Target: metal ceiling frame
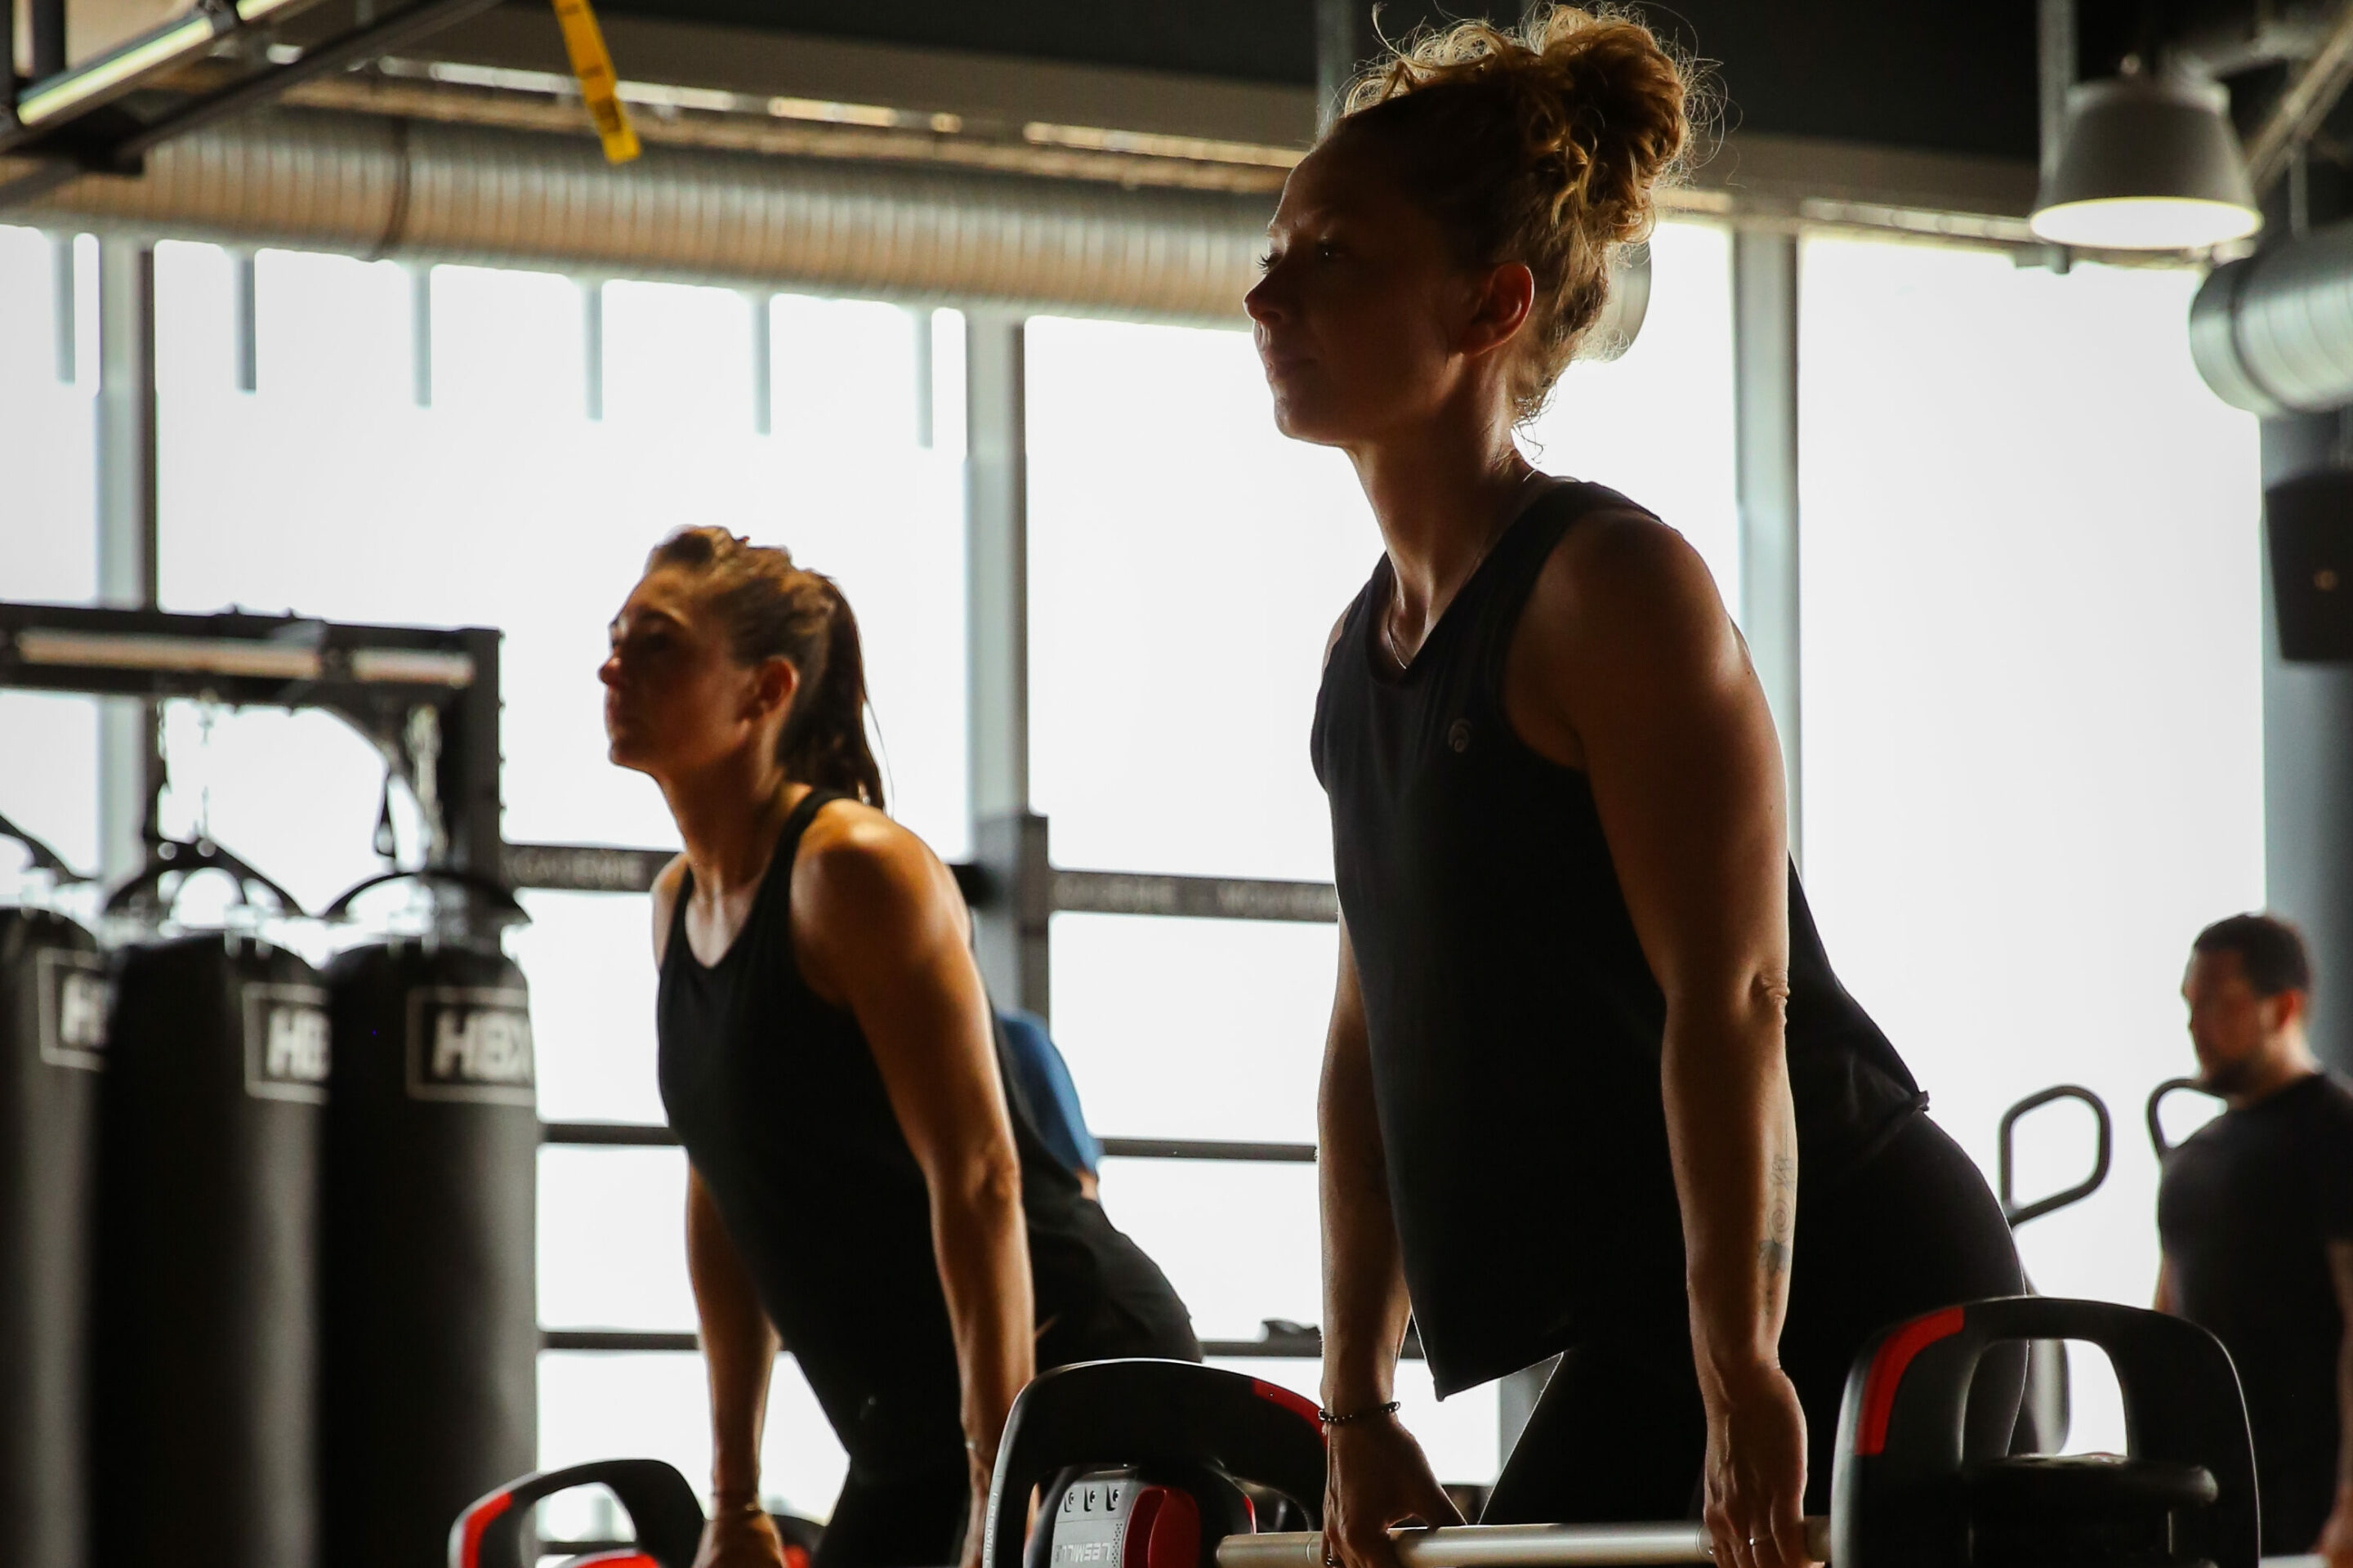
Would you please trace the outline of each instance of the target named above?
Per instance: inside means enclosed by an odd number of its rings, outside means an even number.
[[[279,58],[283,44],[270,48],[264,63],[209,90],[176,98],[150,117],[130,113],[124,101],[164,74],[201,62],[234,38],[251,37],[313,5],[318,0],[201,0],[186,14],[75,66],[65,65],[65,0],[30,0],[35,79],[20,80],[14,58],[16,0],[0,0],[0,153],[36,160],[36,168],[0,186],[0,209],[35,198],[88,171],[135,175],[146,153],[164,142],[273,99],[298,83],[343,70],[417,42],[436,30],[490,7],[497,0],[417,0]]]

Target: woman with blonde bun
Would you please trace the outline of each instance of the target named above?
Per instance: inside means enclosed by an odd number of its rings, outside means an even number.
[[[1562,1355],[1486,1509],[1490,1522],[1704,1517],[1721,1568],[1790,1568],[1807,1558],[1801,1516],[1826,1508],[1831,1445],[1847,1366],[1870,1333],[1912,1313],[2021,1288],[2007,1226],[1973,1163],[1934,1123],[1903,1060],[1834,976],[1789,863],[1783,772],[1772,719],[1742,642],[1699,556],[1669,525],[1614,491],[1533,471],[1514,442],[1601,315],[1613,254],[1650,232],[1656,190],[1692,143],[1687,76],[1642,24],[1625,16],[1549,7],[1516,36],[1474,22],[1413,40],[1355,85],[1341,116],[1287,182],[1250,310],[1282,431],[1348,453],[1387,549],[1328,643],[1312,750],[1331,805],[1343,933],[1319,1106],[1325,1292],[1324,1396],[1331,1442],[1325,1557],[1348,1568],[1396,1568],[1387,1526],[1458,1517],[1395,1411],[1393,1369],[1410,1310],[1440,1395]],[[2018,1404],[2013,1363],[1972,1403],[1972,1443],[1998,1449]]]

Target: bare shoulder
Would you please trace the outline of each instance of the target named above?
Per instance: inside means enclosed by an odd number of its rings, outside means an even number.
[[[678,899],[683,887],[688,863],[686,856],[681,853],[671,859],[657,876],[650,889],[651,929],[655,962],[658,968],[663,961]]]
[[[840,799],[818,810],[805,832],[792,872],[794,906],[826,927],[898,927],[934,913],[959,899],[953,875],[920,837],[880,810],[858,801]]]
[[[1515,635],[1515,647],[1552,668],[1586,670],[1605,682],[1614,679],[1623,662],[1732,675],[1746,668],[1746,652],[1704,560],[1679,531],[1646,514],[1629,511],[1599,514],[1581,520],[1565,533],[1539,572]]]
[[[1567,529],[1553,550],[1536,581],[1530,604],[1550,611],[1575,612],[1578,618],[1606,624],[1617,620],[1653,618],[1661,613],[1700,616],[1709,620],[1725,619],[1725,611],[1706,562],[1679,531],[1648,514],[1615,510],[1588,516]]]

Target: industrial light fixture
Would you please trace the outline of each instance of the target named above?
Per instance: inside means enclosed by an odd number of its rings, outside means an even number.
[[[2238,140],[2227,116],[2228,94],[2219,83],[2168,73],[2134,73],[2076,85],[2068,93],[2063,137],[2056,164],[2046,175],[2030,225],[2037,238],[2057,244],[2086,249],[2191,249],[2247,238],[2262,226]]]

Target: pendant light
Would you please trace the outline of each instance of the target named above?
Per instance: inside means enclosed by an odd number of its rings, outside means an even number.
[[[2200,249],[2249,237],[2262,226],[2240,144],[2228,118],[2228,94],[2219,83],[2168,72],[2151,75],[2136,72],[2073,86],[2068,91],[2063,137],[2057,164],[2046,175],[2030,224],[2042,240],[2076,248],[2159,250]]]

